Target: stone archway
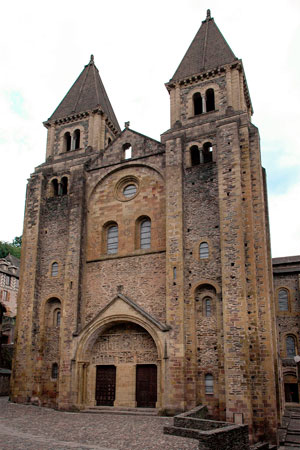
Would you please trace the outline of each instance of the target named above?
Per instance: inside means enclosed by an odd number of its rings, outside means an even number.
[[[98,329],[85,351],[85,362],[86,374],[82,374],[86,387],[83,403],[90,405],[106,405],[128,407],[138,407],[137,400],[143,397],[143,406],[156,407],[158,379],[152,373],[160,373],[159,368],[160,364],[157,347],[152,337],[146,329],[134,322],[115,322]],[[144,379],[149,375],[149,382],[137,382],[137,374],[142,372]],[[140,389],[144,389],[141,394]]]

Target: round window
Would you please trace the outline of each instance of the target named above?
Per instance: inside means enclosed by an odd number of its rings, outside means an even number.
[[[122,202],[130,201],[138,195],[140,186],[139,187],[139,182],[138,178],[132,175],[128,175],[120,179],[116,184],[114,190],[114,194],[116,199]]]
[[[123,190],[123,194],[126,198],[130,198],[134,196],[136,194],[137,190],[137,189],[136,185],[132,184],[128,184]]]

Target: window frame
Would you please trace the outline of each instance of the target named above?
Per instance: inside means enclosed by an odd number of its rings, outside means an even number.
[[[296,356],[298,352],[297,339],[295,335],[291,334],[287,334],[285,337],[285,345],[286,357],[290,359],[292,359]],[[288,340],[292,340],[293,344],[293,350],[294,350],[293,354],[290,354],[289,351],[288,346],[289,348],[288,341]]]
[[[206,373],[204,379],[205,383],[205,394],[208,395],[214,395],[214,378],[212,374],[210,373]]]
[[[201,241],[199,245],[199,261],[208,260],[210,255],[209,248],[209,243],[206,241]],[[204,253],[203,249],[205,245],[205,251]],[[203,256],[203,254],[206,255],[208,256]],[[202,256],[201,254],[202,252]]]
[[[118,224],[116,223],[110,223],[106,228],[106,254],[109,255],[113,255],[118,254],[119,248],[119,231]],[[114,228],[117,230],[116,237],[114,236],[110,236],[111,230]],[[117,238],[116,242],[116,246],[115,244],[113,248],[112,245],[113,244],[115,243],[110,241],[113,239]]]
[[[142,250],[150,249],[151,247],[151,220],[149,217],[145,217],[140,221],[139,230],[139,248]],[[146,225],[144,224],[150,224],[145,226],[147,226],[149,230],[145,232],[145,231],[142,230],[142,227]],[[142,242],[142,240],[149,240],[149,242]],[[142,236],[142,234],[146,235],[147,233],[147,236]]]
[[[277,290],[276,295],[277,310],[281,313],[285,313],[290,311],[290,294],[289,290],[285,287],[279,287]],[[280,297],[280,292],[285,292],[286,294],[286,303],[287,309],[281,309],[280,304],[280,300],[279,295]]]

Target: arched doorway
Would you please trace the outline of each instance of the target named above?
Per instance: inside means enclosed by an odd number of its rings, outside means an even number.
[[[155,343],[149,332],[139,325],[131,322],[107,324],[107,325],[95,333],[86,350],[87,384],[87,403],[102,406],[147,407],[156,407],[157,400],[158,374],[158,351]]]
[[[284,381],[285,397],[285,401],[288,402],[299,403],[299,397],[298,382],[296,374],[292,373],[287,373],[285,374],[284,375]]]

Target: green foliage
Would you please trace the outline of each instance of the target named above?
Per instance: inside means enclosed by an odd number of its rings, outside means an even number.
[[[20,259],[21,253],[22,236],[18,236],[20,237],[15,237],[12,243],[4,242],[5,241],[0,241],[0,258],[2,258],[6,257],[9,253],[14,256]]]
[[[22,245],[22,235],[20,236],[18,236],[13,239],[12,245],[15,247],[20,248]]]

